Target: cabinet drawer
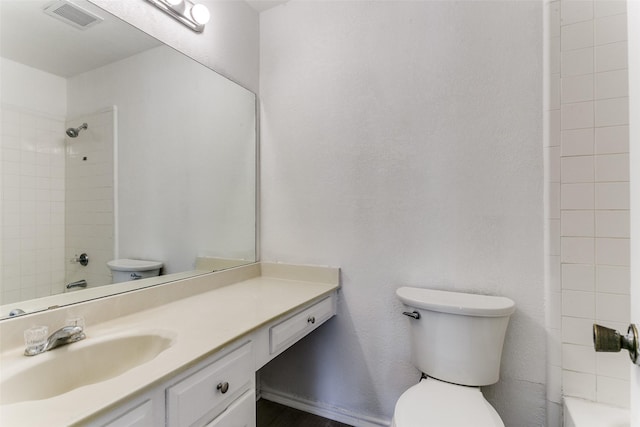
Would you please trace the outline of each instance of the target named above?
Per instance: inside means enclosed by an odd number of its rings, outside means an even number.
[[[270,328],[270,352],[272,354],[284,349],[316,328],[334,314],[333,301],[333,297],[328,297],[299,313]]]
[[[226,410],[210,423],[205,426],[207,427],[256,427],[256,402],[254,390],[253,389],[246,392],[229,406]]]
[[[235,399],[251,387],[251,381],[254,374],[251,347],[251,343],[247,343],[238,349],[218,360],[167,389],[167,419],[169,427],[182,427],[206,424],[226,409],[231,403]]]

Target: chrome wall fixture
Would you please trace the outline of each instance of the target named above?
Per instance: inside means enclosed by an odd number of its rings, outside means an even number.
[[[194,31],[199,33],[203,31],[206,23],[209,22],[210,17],[210,13],[207,7],[202,4],[196,4],[189,0],[146,0]]]

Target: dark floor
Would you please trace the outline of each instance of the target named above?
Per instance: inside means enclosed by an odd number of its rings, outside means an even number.
[[[257,401],[257,427],[351,427],[349,425],[327,419],[295,409],[262,399]]]

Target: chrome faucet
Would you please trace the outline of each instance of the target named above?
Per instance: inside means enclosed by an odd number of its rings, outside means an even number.
[[[72,343],[87,338],[81,326],[65,326],[52,334],[49,337],[43,351],[48,351],[56,348],[60,346]]]
[[[56,331],[49,336],[44,344],[40,346],[29,347],[25,350],[24,355],[31,356],[37,355],[64,345],[79,341],[86,338],[85,334],[82,326],[66,326]]]
[[[85,279],[83,279],[67,284],[66,287],[67,289],[80,288],[86,288],[87,286],[87,282]]]

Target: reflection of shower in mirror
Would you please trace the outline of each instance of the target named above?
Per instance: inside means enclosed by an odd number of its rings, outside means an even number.
[[[83,123],[82,125],[77,128],[71,128],[71,127],[66,130],[66,134],[70,137],[72,138],[76,138],[79,134],[81,130],[85,130],[89,128],[88,127],[87,123]]]

